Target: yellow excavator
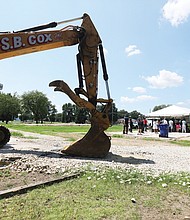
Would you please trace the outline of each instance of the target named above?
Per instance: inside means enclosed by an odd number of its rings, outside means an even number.
[[[70,98],[78,107],[87,109],[90,114],[91,127],[84,137],[71,145],[63,149],[61,152],[67,155],[73,156],[90,157],[105,157],[109,152],[111,144],[110,137],[107,136],[104,131],[110,126],[110,120],[109,122],[108,112],[111,107],[113,101],[110,97],[110,93],[108,83],[108,77],[102,43],[101,39],[89,15],[84,13],[82,17],[59,22],[54,22],[47,24],[14,32],[13,33],[7,32],[0,33],[0,59],[3,59],[30,53],[42,51],[67,46],[78,45],[78,54],[76,55],[78,71],[79,86],[72,91],[70,87],[62,80],[57,80],[50,82],[49,86],[54,87],[54,91],[59,91],[67,94]],[[103,78],[105,82],[108,99],[98,98],[98,70],[99,56],[102,64]],[[77,26],[69,25],[59,30],[41,31],[49,28],[54,28],[58,25],[68,22],[71,22],[82,19],[81,26]],[[101,112],[97,110],[97,103],[101,103],[103,107]],[[0,131],[0,141],[3,139]]]

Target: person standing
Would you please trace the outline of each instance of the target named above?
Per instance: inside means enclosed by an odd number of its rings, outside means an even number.
[[[138,134],[141,135],[143,130],[143,122],[142,118],[138,118]]]
[[[129,120],[129,130],[132,134],[133,125],[133,122],[131,118]]]
[[[174,123],[172,119],[170,119],[169,122],[169,131],[172,132],[173,132]]]
[[[158,133],[158,123],[156,119],[153,121],[153,131],[156,133]]]
[[[146,118],[144,116],[143,121],[143,131],[145,131],[146,133],[147,129],[147,124],[148,122]]]
[[[186,133],[186,122],[184,118],[181,123],[182,123],[182,133]]]
[[[180,132],[181,130],[181,126],[179,122],[177,122],[176,125],[176,132]]]
[[[126,115],[124,118],[124,123],[123,130],[123,134],[128,134],[129,120],[128,116]]]

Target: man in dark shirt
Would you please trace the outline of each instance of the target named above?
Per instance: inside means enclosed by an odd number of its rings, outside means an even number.
[[[138,134],[140,134],[141,136],[143,129],[143,122],[142,118],[138,118]]]
[[[124,125],[123,130],[123,134],[128,134],[128,124],[129,120],[128,116],[125,116],[124,119]]]

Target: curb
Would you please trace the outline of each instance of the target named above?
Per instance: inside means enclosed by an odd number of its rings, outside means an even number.
[[[23,194],[40,187],[53,185],[55,183],[59,183],[63,181],[69,180],[75,178],[76,178],[81,175],[81,173],[77,173],[72,175],[66,176],[52,180],[43,182],[43,181],[38,182],[36,183],[23,186],[17,187],[11,189],[0,191],[0,200],[2,199],[11,197],[17,195]]]

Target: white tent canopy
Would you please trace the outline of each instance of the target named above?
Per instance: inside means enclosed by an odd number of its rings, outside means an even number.
[[[148,114],[147,113],[147,117],[154,117],[152,118],[157,117],[178,117],[189,116],[190,114],[190,109],[181,107],[174,105],[170,106],[169,106],[165,108],[161,109],[157,111],[152,112]]]

